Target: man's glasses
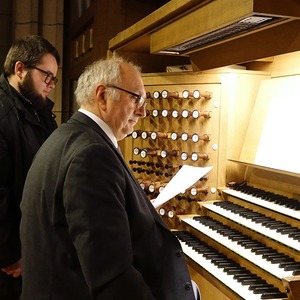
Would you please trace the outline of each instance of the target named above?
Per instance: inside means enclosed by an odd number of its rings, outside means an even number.
[[[144,108],[146,107],[147,103],[145,97],[144,97],[140,95],[127,90],[113,85],[107,85],[107,87],[112,88],[114,88],[125,92],[135,97],[136,97],[136,101],[135,103],[137,107],[137,109],[139,109],[143,107]]]
[[[30,67],[37,70],[45,74],[46,76],[44,81],[47,85],[48,84],[52,81],[53,81],[55,85],[57,84],[58,80],[52,73],[41,69],[35,66],[32,66],[34,67]]]

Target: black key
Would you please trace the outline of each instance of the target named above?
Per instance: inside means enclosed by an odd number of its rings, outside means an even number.
[[[287,225],[283,225],[279,226],[276,230],[276,232],[278,232],[282,234],[286,234],[287,232],[291,230],[291,226]]]
[[[211,251],[208,247],[196,247],[193,249],[199,253],[199,254],[208,253]]]
[[[262,254],[262,257],[267,259],[269,257],[273,255],[279,254],[278,253],[276,250],[272,249],[269,250],[269,251]]]
[[[300,269],[300,263],[293,262],[293,264],[291,261],[291,264],[285,266],[284,269],[286,271],[290,271],[298,269]]]
[[[244,247],[245,245],[249,245],[250,244],[254,246],[256,243],[252,240],[247,240],[243,241],[237,243]]]
[[[285,256],[279,257],[274,257],[270,259],[270,260],[272,264],[279,264],[279,263],[287,261],[287,262],[290,261],[290,257],[283,255]]]
[[[279,228],[283,228],[281,227],[285,225],[284,224],[280,222],[278,222],[270,224],[269,228],[272,230],[276,229],[277,230]]]
[[[222,262],[217,264],[218,268],[222,269],[226,267],[233,267],[234,265],[232,263],[228,262]]]
[[[272,293],[280,291],[278,290],[279,289],[273,286],[271,287],[266,287],[267,286],[263,287],[260,287],[253,290],[253,293],[256,294],[261,294]]]
[[[265,246],[261,244],[262,245],[259,245],[252,247],[251,252],[258,253],[260,253],[266,249],[266,246]]]
[[[203,256],[208,259],[215,258],[219,258],[220,257],[218,253],[203,253]]]
[[[246,279],[239,281],[243,284],[241,285],[250,285],[255,284],[266,283],[263,279],[255,278],[244,278]]]
[[[244,274],[244,270],[238,269],[230,269],[225,272],[229,275],[236,275],[240,274],[240,275]]]
[[[224,270],[226,272],[230,270],[235,270],[233,269],[237,270],[241,270],[243,268],[237,264],[236,266],[225,267]]]
[[[270,253],[275,251],[273,248],[266,246],[265,245],[264,249],[258,250],[258,252],[262,254],[266,253]]]
[[[250,290],[254,290],[258,288],[265,287],[273,287],[273,285],[265,283],[260,283],[262,284],[256,284],[250,285],[248,289]]]
[[[245,249],[251,249],[257,245],[257,243],[255,242],[251,242],[253,243],[249,243],[244,246]]]
[[[291,238],[296,239],[300,237],[300,231],[298,230],[299,231],[291,232],[288,236]]]
[[[272,258],[283,257],[284,255],[284,254],[276,252],[272,253],[268,254],[270,255],[265,255],[265,257],[267,260],[271,260]]]
[[[245,279],[248,275],[248,277],[252,275],[250,271],[246,270],[245,271],[239,274],[236,274],[232,277],[238,281],[240,279]]]
[[[278,299],[287,298],[287,294],[282,292],[276,292],[272,293],[268,293],[262,294],[261,299]]]

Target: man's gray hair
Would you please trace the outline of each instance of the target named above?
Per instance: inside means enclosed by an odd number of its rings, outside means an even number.
[[[121,57],[113,57],[106,59],[101,59],[93,63],[85,68],[85,69],[78,79],[77,86],[75,91],[76,101],[79,106],[93,102],[93,94],[95,90],[97,85],[101,84],[106,85],[119,85],[122,79],[121,76],[121,65],[128,64],[132,66],[140,73],[140,68],[133,63],[128,61]],[[119,97],[119,92],[114,89],[109,89],[108,92],[115,98]]]

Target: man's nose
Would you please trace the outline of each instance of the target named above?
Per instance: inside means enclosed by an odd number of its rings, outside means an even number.
[[[144,118],[146,115],[146,105],[145,105],[141,106],[142,107],[136,109],[136,114],[139,115],[140,118]]]

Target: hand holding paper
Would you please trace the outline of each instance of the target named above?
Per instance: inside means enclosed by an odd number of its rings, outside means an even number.
[[[157,198],[151,201],[155,208],[159,207],[176,195],[188,188],[192,185],[198,180],[209,172],[213,167],[199,167],[184,165],[170,181],[160,194],[159,194]]]

